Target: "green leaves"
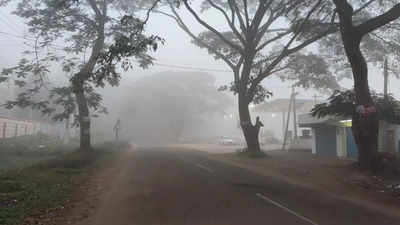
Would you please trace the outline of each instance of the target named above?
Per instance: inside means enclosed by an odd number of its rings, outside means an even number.
[[[286,63],[287,69],[279,76],[283,81],[288,80],[295,81],[295,86],[301,87],[307,89],[311,88],[325,92],[332,93],[331,91],[335,90],[340,88],[340,87],[335,77],[330,70],[330,66],[326,60],[322,56],[312,53],[305,54],[298,53],[290,56],[288,62]]]
[[[15,85],[20,88],[17,98],[6,103],[7,108],[19,107],[23,108],[30,107],[41,112],[47,116],[51,116],[54,120],[59,121],[69,118],[71,114],[78,113],[74,90],[77,79],[83,87],[89,109],[96,115],[107,112],[106,108],[102,106],[102,96],[95,91],[95,86],[103,87],[108,83],[114,86],[119,84],[120,76],[118,69],[119,65],[125,70],[134,67],[129,58],[134,57],[141,67],[146,68],[152,64],[153,59],[147,52],[156,51],[163,40],[157,36],[148,36],[144,34],[145,22],[136,15],[137,11],[148,5],[153,5],[159,1],[130,1],[126,0],[112,1],[47,0],[18,0],[17,8],[13,13],[24,19],[29,28],[29,34],[26,39],[33,42],[33,50],[23,52],[24,56],[15,67],[3,69],[0,78],[0,83],[13,80]],[[48,82],[51,72],[50,68],[60,68],[71,81],[67,84],[52,85]],[[0,6],[8,2],[7,0],[0,0]],[[55,78],[65,75],[57,73]],[[128,14],[121,19],[120,14]],[[59,46],[61,42],[66,46]]]
[[[331,115],[340,117],[341,116],[351,118],[355,113],[355,95],[353,90],[341,91],[336,90],[330,97],[328,100],[328,103],[324,103],[318,104],[313,108],[311,112],[314,117],[323,117]]]
[[[335,91],[333,95],[329,98],[327,103],[318,104],[313,108],[311,112],[314,117],[336,116],[341,117],[352,118],[353,116],[357,116],[355,99],[355,95],[354,90],[347,90],[345,91]],[[386,97],[380,94],[374,93],[373,92],[372,97],[376,107],[378,118],[391,123],[400,124],[400,102],[390,95]]]

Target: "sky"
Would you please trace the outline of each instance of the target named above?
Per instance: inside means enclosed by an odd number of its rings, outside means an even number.
[[[222,72],[209,72],[216,77],[217,85],[229,84],[232,80],[233,76],[228,67],[221,61],[215,61],[212,56],[208,54],[206,50],[199,48],[193,44],[187,34],[178,27],[173,20],[162,15],[157,14],[153,14],[147,28],[148,33],[158,35],[165,39],[165,44],[160,47],[157,52],[152,55],[156,58],[155,65],[146,70],[136,68],[128,72],[124,73],[120,88],[116,86],[116,89],[126,90],[138,79],[145,76],[168,70],[173,71],[193,71],[205,69],[210,70],[217,70]],[[21,52],[31,48],[32,41],[23,38],[27,33],[26,27],[21,19],[9,13],[9,8],[0,8],[0,68],[12,66],[21,58]],[[291,89],[289,83],[283,83],[276,77],[272,77],[264,80],[263,85],[274,94],[272,99],[290,97]],[[383,90],[383,80],[382,71],[370,67],[370,83],[371,89],[378,90]],[[304,99],[312,99],[315,94],[321,100],[327,97],[313,91],[298,89],[299,94],[298,97]],[[183,17],[193,29],[197,33],[203,30],[201,26],[196,23],[190,15],[184,13]],[[400,97],[396,92],[396,87],[399,87],[400,81],[391,78],[389,86],[389,91],[393,93],[396,97]],[[352,88],[352,80],[346,80],[341,83],[344,87]],[[216,15],[208,14],[205,16],[212,21],[220,21]],[[191,69],[181,69],[183,68],[193,68]],[[216,26],[222,26],[220,23]],[[60,77],[59,79],[66,79]]]

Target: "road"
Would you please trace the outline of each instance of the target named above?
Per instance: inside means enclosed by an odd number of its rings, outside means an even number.
[[[308,190],[279,180],[254,174],[246,170],[228,165],[212,160],[199,153],[186,151],[174,151],[170,149],[154,148],[136,150],[130,153],[121,165],[122,169],[111,178],[112,188],[105,193],[97,212],[80,224],[85,225],[248,225],[270,224],[275,225],[388,225],[400,225],[400,219],[374,211],[363,206],[337,199],[325,193]]]

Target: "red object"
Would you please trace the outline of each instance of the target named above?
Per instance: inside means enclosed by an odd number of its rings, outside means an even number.
[[[376,113],[377,111],[375,107],[376,106],[365,106],[365,110],[362,114],[365,116],[368,116]]]

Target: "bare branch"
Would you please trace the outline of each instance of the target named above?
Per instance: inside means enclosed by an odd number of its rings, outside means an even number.
[[[88,3],[94,12],[96,16],[96,17],[101,18],[102,16],[102,14],[100,10],[97,5],[97,4],[95,0],[87,0]]]
[[[356,27],[356,30],[363,36],[397,19],[400,17],[400,3],[393,7],[388,11],[381,15],[373,18],[363,23]]]
[[[374,2],[378,1],[376,0],[371,0],[369,1],[362,6],[358,9],[354,11],[353,15],[357,14],[359,13],[370,5]]]
[[[260,51],[261,50],[271,43],[272,43],[291,33],[291,30],[286,30],[288,31],[284,32],[278,34],[274,37],[266,41],[265,41],[257,47],[256,51]]]
[[[237,7],[236,0],[228,0],[228,4],[232,12],[235,12],[235,14],[239,21],[242,32],[245,32],[248,28],[245,23],[238,6]]]
[[[170,4],[170,6],[171,10],[174,15],[169,14],[161,11],[156,10],[155,12],[162,14],[171,18],[175,20],[178,25],[182,29],[194,40],[213,53],[222,59],[232,70],[236,69],[235,65],[223,54],[213,48],[207,44],[199,38],[193,33],[190,30],[184,22],[178,13],[175,9],[173,5]]]
[[[238,30],[236,28],[234,22],[230,20],[228,15],[223,8],[220,7],[211,0],[207,0],[208,3],[213,7],[219,11],[223,14],[229,26],[232,30],[233,32],[236,36],[241,42],[244,46],[246,44],[245,40]]]
[[[247,0],[243,0],[244,7],[244,11],[246,23],[246,27],[249,27],[250,25],[250,21],[248,9],[248,4]]]
[[[224,42],[232,48],[239,52],[243,53],[243,49],[239,46],[225,38],[223,34],[222,34],[199,17],[199,16],[193,9],[193,8],[189,5],[188,0],[185,0],[183,1],[185,6],[188,10],[195,18],[200,24],[216,35]]]

